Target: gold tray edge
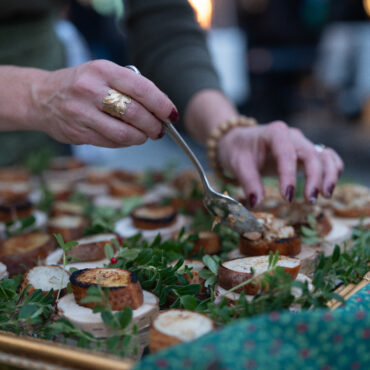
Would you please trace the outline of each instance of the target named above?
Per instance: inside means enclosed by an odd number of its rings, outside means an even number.
[[[78,369],[101,369],[124,370],[131,370],[135,361],[106,354],[106,353],[89,350],[85,350],[52,341],[50,341],[23,336],[18,336],[9,332],[0,331],[0,351],[10,354],[20,355],[27,358],[36,359],[45,363],[49,363],[55,365],[59,364],[63,367],[68,367]]]

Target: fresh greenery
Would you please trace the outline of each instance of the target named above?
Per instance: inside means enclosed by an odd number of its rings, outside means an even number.
[[[111,266],[127,269],[135,273],[143,289],[151,291],[158,296],[161,307],[183,307],[187,308],[187,303],[194,300],[190,296],[196,295],[200,290],[200,284],[190,284],[186,275],[192,277],[191,270],[187,267],[182,267],[184,262],[183,257],[183,251],[192,247],[187,240],[182,238],[182,232],[176,240],[167,240],[162,242],[161,238],[159,234],[151,243],[141,238],[141,235],[136,235],[125,240],[117,258],[117,263]]]
[[[307,226],[303,225],[301,227],[299,231],[299,233],[301,236],[302,243],[307,245],[311,245],[319,243],[321,239],[317,228],[317,221],[314,215],[310,214],[308,215],[307,216]]]
[[[36,228],[36,220],[35,216],[31,215],[26,217],[18,219],[19,220],[13,221],[9,221],[5,223],[5,232],[8,238],[9,237],[10,237],[18,235],[23,233],[27,231],[34,231]]]
[[[24,167],[28,169],[32,174],[39,175],[48,168],[52,158],[54,154],[52,150],[50,148],[44,147],[39,148],[39,149],[32,152],[28,154],[23,163]]]

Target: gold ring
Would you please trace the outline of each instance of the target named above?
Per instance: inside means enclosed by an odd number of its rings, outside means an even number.
[[[104,97],[103,102],[103,111],[115,117],[121,118],[125,115],[127,108],[127,104],[131,103],[132,100],[131,97],[125,95],[114,89],[110,89],[108,92],[108,95]]]

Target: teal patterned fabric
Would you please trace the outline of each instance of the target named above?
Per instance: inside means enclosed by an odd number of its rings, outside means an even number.
[[[334,311],[326,310],[316,310],[312,312],[291,313],[287,312],[262,315],[249,320],[243,319],[205,336],[194,342],[178,345],[154,355],[147,356],[136,366],[136,370],[163,369],[275,369],[318,369],[322,370],[337,369],[353,370],[358,369],[370,369],[370,286],[368,285],[350,298],[345,306]]]

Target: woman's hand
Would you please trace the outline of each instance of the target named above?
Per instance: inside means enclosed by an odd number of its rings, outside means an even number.
[[[76,67],[50,72],[41,72],[40,77],[32,87],[32,107],[30,119],[34,119],[36,127],[61,142],[72,144],[89,144],[106,147],[121,147],[142,144],[149,138],[155,140],[161,138],[164,133],[160,120],[167,120],[176,121],[178,117],[177,111],[171,100],[149,80],[127,68],[121,67],[111,62],[103,60],[96,60]],[[126,113],[119,118],[113,117],[103,111],[103,99],[107,96],[110,89],[114,89],[131,98],[131,102],[126,104]]]
[[[326,197],[330,197],[344,166],[342,161],[336,152],[328,147],[318,151],[312,143],[298,129],[288,127],[284,122],[276,121],[269,124],[253,127],[237,127],[228,132],[219,142],[218,157],[222,166],[234,174],[238,179],[252,207],[256,205],[262,200],[264,193],[261,177],[261,173],[277,173],[279,177],[281,194],[286,200],[291,201],[293,197],[296,184],[297,166],[302,163],[305,173],[306,181],[304,194],[307,201],[315,203],[319,192]]]

